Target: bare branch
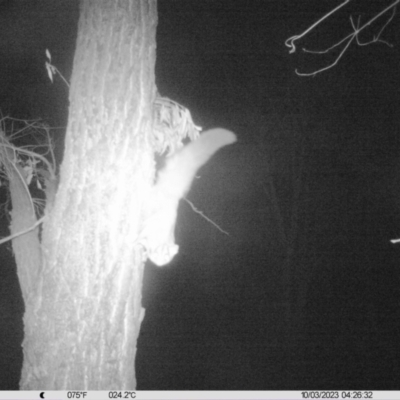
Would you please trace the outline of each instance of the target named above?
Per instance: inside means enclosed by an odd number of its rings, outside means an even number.
[[[31,226],[26,229],[23,230],[12,235],[6,237],[0,240],[0,244],[2,244],[8,241],[25,234],[33,230],[42,223],[46,217],[44,216],[38,220]]]
[[[372,40],[368,42],[362,43],[359,41],[358,34],[357,37],[357,43],[359,46],[363,46],[371,44],[371,43],[380,42],[387,44],[388,46],[392,48],[394,46],[393,45],[381,39],[380,38],[380,37],[384,30],[389,24],[393,19],[396,13],[396,7],[393,7],[392,14],[391,16],[386,22],[377,35],[374,35],[373,39]],[[352,17],[350,17],[350,20],[354,30],[354,25]],[[359,26],[360,21],[360,17],[359,16],[357,26]],[[358,29],[358,33],[362,28]],[[384,10],[385,12],[388,10]]]
[[[310,73],[303,73],[299,72],[296,68],[295,73],[300,76],[314,76],[319,73],[329,69],[335,66],[339,61],[350,45],[353,40],[354,40],[355,36],[353,35],[354,34],[350,35],[344,40],[349,39],[348,42],[342,50],[339,55],[334,61],[334,62],[325,67]],[[336,47],[336,44],[329,49],[322,52],[321,50],[321,55],[323,52],[327,52],[334,47]],[[339,43],[343,43],[343,39],[342,41]]]
[[[285,41],[285,45],[290,48],[289,54],[293,54],[296,50],[296,46],[294,44],[295,41],[302,38],[304,36],[317,26],[323,21],[342,7],[350,1],[351,0],[345,0],[345,1],[334,9],[332,10],[317,21],[312,25],[305,31],[299,35],[296,35],[291,37]]]
[[[221,232],[227,235],[229,235],[229,233],[224,230],[217,224],[208,217],[201,211],[190,201],[186,198],[182,198],[190,205],[194,212],[198,213],[200,215],[206,220],[213,225]]]
[[[296,69],[295,71],[298,76],[314,76],[319,73],[334,67],[340,60],[355,38],[357,43],[360,46],[368,45],[372,43],[381,42],[386,44],[390,47],[393,47],[393,45],[381,39],[380,37],[385,29],[393,19],[396,13],[396,6],[400,1],[400,0],[395,0],[395,1],[360,27],[360,19],[359,17],[356,25],[350,15],[350,21],[353,31],[353,32],[332,46],[324,50],[316,51],[308,50],[304,48],[302,50],[307,53],[318,54],[325,54],[344,43],[346,43],[342,50],[333,62],[325,67],[310,73],[301,73]],[[392,14],[381,29],[377,35],[375,35],[371,41],[363,43],[360,42],[358,37],[359,33],[368,27],[379,18],[390,10],[392,8]],[[294,53],[296,49],[294,42],[307,34],[329,16],[349,2],[349,0],[347,0],[325,15],[301,34],[290,38],[285,41],[285,45],[291,49],[288,53]]]
[[[55,178],[55,174],[54,169],[50,162],[44,157],[37,153],[21,148],[19,148],[13,145],[4,143],[0,143],[4,148],[8,148],[20,154],[23,154],[34,159],[36,158],[37,159],[41,161],[47,166],[48,170],[51,175],[52,178]]]

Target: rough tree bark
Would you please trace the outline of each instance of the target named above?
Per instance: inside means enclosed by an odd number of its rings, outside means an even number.
[[[142,250],[135,242],[139,232],[143,206],[154,176],[154,165],[150,141],[151,129],[151,105],[155,96],[154,72],[157,13],[155,0],[82,0],[76,50],[71,81],[69,119],[59,186],[53,204],[47,204],[42,236],[42,264],[35,291],[25,298],[26,308],[25,317],[24,362],[20,386],[20,390],[45,389],[61,390],[72,389],[78,390],[135,389],[136,382],[134,369],[137,339],[144,312],[141,306],[141,291],[144,264]]]

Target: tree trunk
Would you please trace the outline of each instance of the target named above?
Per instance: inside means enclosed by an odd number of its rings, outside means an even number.
[[[135,242],[139,233],[143,208],[153,180],[154,165],[150,140],[151,128],[151,105],[155,96],[154,72],[157,13],[155,0],[82,0],[76,50],[71,81],[69,119],[59,185],[54,204],[48,204],[42,235],[42,266],[35,291],[26,303],[24,351],[24,362],[20,386],[21,390],[43,389],[50,390],[86,390],[135,389],[136,382],[134,370],[137,340],[144,310],[141,306],[141,295],[144,261],[141,247]]]

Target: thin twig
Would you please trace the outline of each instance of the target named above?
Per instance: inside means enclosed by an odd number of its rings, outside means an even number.
[[[213,225],[221,232],[229,236],[229,233],[224,230],[217,224],[204,214],[203,212],[196,208],[192,202],[186,198],[182,198],[192,207],[193,211],[200,215],[206,220]]]
[[[332,63],[325,67],[310,73],[301,73],[296,69],[295,71],[298,76],[314,76],[317,74],[333,67],[338,63],[354,39],[356,39],[359,46],[377,42],[382,42],[386,44],[390,47],[394,46],[379,38],[385,29],[393,19],[396,12],[396,5],[399,4],[400,0],[395,0],[394,2],[376,15],[359,28],[359,23],[355,24],[352,17],[350,17],[350,22],[354,32],[351,33],[337,43],[327,49],[319,51],[314,51],[303,48],[302,50],[307,53],[320,54],[324,54],[347,41],[347,43],[338,56]],[[392,15],[380,30],[378,34],[368,43],[360,43],[358,36],[360,32],[368,27],[380,17],[391,9],[393,9]],[[349,2],[351,0],[345,0],[341,5],[332,10],[317,21],[302,33],[291,37],[285,41],[285,45],[290,48],[289,54],[296,52],[296,46],[294,45],[294,41],[298,40],[307,34],[324,20]]]
[[[8,241],[25,234],[33,230],[43,222],[45,218],[45,216],[43,216],[43,217],[36,221],[32,226],[14,234],[4,238],[0,240],[0,244],[2,244]]]
[[[345,0],[345,1],[334,9],[329,12],[317,21],[312,25],[305,31],[302,33],[298,35],[293,36],[289,38],[285,41],[285,45],[290,48],[289,54],[293,54],[296,50],[296,46],[294,45],[294,41],[300,39],[313,29],[323,21],[342,7],[350,1],[351,0]]]

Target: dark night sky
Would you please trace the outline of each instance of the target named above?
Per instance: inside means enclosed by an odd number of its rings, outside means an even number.
[[[293,70],[312,71],[331,63],[337,55],[289,55],[284,43],[289,36],[299,34],[335,5],[330,1],[271,0],[267,1],[195,1],[159,0],[156,78],[160,93],[188,107],[196,123],[206,129],[218,125],[235,131],[240,142],[219,152],[203,169],[187,198],[230,234],[224,235],[182,202],[176,234],[180,252],[171,265],[160,269],[149,264],[146,268],[143,298],[146,315],[139,340],[137,360],[138,390],[248,389],[400,389],[400,292],[400,245],[392,245],[389,240],[400,237],[400,88],[399,15],[395,16],[382,37],[393,45],[350,46],[339,65],[313,78],[298,77]],[[52,52],[53,62],[69,79],[75,43],[78,13],[76,2],[0,0],[0,109],[4,115],[21,118],[42,118],[55,127],[67,125],[68,92],[60,79],[51,85],[44,67],[46,47]],[[0,389],[17,389],[21,365],[22,317],[23,305],[9,249],[0,248]],[[319,50],[330,46],[350,32],[349,14],[364,22],[393,1],[367,2],[355,0],[297,45]],[[359,37],[363,41],[370,41],[384,23],[385,17]],[[62,154],[63,129],[57,132],[58,157]],[[2,219],[1,237],[7,235],[7,221]]]

